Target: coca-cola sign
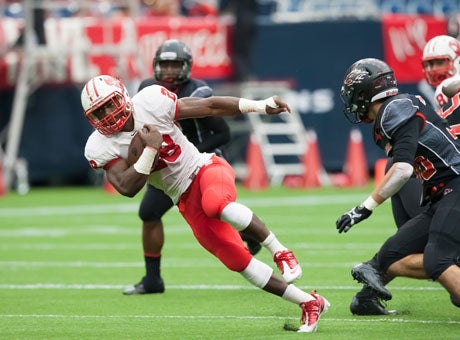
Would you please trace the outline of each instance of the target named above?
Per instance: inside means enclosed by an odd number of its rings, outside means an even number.
[[[33,57],[30,61],[28,75],[32,81],[51,83],[83,82],[97,74],[108,74],[118,76],[125,80],[142,79],[152,75],[152,60],[158,46],[166,39],[181,39],[191,48],[194,60],[191,76],[208,80],[228,78],[231,74],[232,68],[230,55],[229,30],[231,23],[219,18],[155,18],[134,20],[130,18],[119,20],[102,20],[91,18],[51,18],[46,20],[45,25],[47,44],[46,48],[34,49]],[[0,88],[10,87],[15,85],[24,56],[22,50],[11,48],[19,35],[22,21],[14,19],[0,19],[0,50],[7,51],[0,56]]]

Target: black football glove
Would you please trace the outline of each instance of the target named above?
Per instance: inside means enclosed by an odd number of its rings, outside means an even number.
[[[360,205],[355,207],[346,213],[341,216],[336,222],[336,227],[339,233],[346,232],[354,225],[368,218],[372,213],[372,211],[367,209],[362,205]]]

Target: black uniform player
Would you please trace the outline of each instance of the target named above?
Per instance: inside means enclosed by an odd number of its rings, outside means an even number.
[[[458,54],[460,50],[460,44],[455,38],[445,35],[439,35],[429,40],[425,45],[423,51],[422,62],[423,72],[427,83],[436,89],[433,100],[438,109],[442,107],[448,102],[448,97],[442,93],[442,88],[451,84],[459,79],[458,72],[460,65],[460,58]],[[398,228],[411,218],[419,214],[423,208],[419,203],[422,192],[422,187],[419,181],[412,177],[406,183],[398,192],[391,197],[391,201],[394,219]],[[391,314],[395,311],[387,311],[380,302],[376,293],[372,288],[365,284],[362,290],[354,296],[350,305],[350,309],[353,314],[362,315],[368,315]],[[376,254],[372,260],[359,264],[352,269],[352,276],[360,282],[364,283],[370,280],[375,281],[379,274],[376,267]],[[448,116],[447,120],[454,130],[458,125],[459,121],[452,121],[453,116],[458,117],[456,114]],[[390,158],[387,165],[386,170],[387,172],[393,164]],[[460,129],[456,130],[455,134],[460,134]]]
[[[356,315],[394,315],[398,312],[394,310],[387,310],[380,300],[382,295],[384,300],[388,300],[392,298],[391,292],[384,286],[388,283],[378,269],[377,257],[380,253],[376,253],[372,259],[354,266],[351,271],[352,277],[359,282],[364,284],[362,289],[353,297],[350,306],[350,311]],[[398,229],[406,222],[420,213],[426,207],[420,206],[420,199],[422,195],[422,185],[413,175],[401,188],[398,192],[391,196],[391,205],[394,220]],[[388,158],[385,173],[387,173],[393,164],[392,158]],[[366,283],[371,282],[371,286]],[[375,288],[379,289],[376,292]]]
[[[143,223],[142,239],[146,272],[141,281],[123,292],[126,295],[156,293],[161,293],[165,290],[163,281],[160,274],[161,251],[164,243],[164,235],[162,217],[173,205],[171,199],[160,190],[148,184],[140,206],[139,215]],[[193,59],[190,49],[182,42],[177,40],[166,40],[157,50],[153,61],[154,77],[146,79],[140,83],[138,91],[148,86],[155,84],[161,85],[173,92],[180,98],[185,97],[210,97],[213,93],[212,89],[202,80],[190,78]],[[213,152],[222,157],[222,150],[218,148],[230,141],[230,128],[222,117],[213,116],[196,119],[185,119],[180,121],[180,125],[184,134],[197,148],[201,152]],[[251,253],[256,254],[261,248],[259,243],[245,238]]]
[[[393,71],[382,60],[368,58],[357,61],[347,70],[341,92],[347,118],[354,123],[365,122],[374,123],[374,141],[393,158],[393,164],[381,182],[366,200],[338,218],[336,225],[339,233],[346,232],[354,225],[369,217],[372,213],[373,209],[400,190],[414,172],[423,185],[423,196],[422,205],[426,205],[425,209],[398,229],[397,233],[386,241],[380,250],[376,260],[378,269],[384,273],[386,282],[397,276],[403,276],[422,279],[427,278],[437,281],[449,292],[453,304],[460,307],[460,230],[458,226],[460,220],[460,177],[460,143],[446,120],[438,115],[425,101],[422,97],[408,94],[399,94]],[[382,287],[378,285],[374,287],[381,298],[385,298],[385,292],[378,289]]]

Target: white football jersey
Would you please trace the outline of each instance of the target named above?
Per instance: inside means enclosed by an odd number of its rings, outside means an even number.
[[[85,156],[93,168],[103,168],[112,161],[120,158],[127,159],[129,145],[134,134],[146,124],[153,124],[163,136],[163,141],[160,151],[158,163],[155,169],[148,178],[148,183],[162,190],[176,203],[182,194],[189,186],[193,179],[193,174],[202,166],[210,161],[212,154],[199,152],[197,148],[187,139],[175,122],[177,107],[177,96],[165,88],[157,85],[153,85],[145,88],[132,97],[134,108],[133,116],[135,121],[135,129],[131,132],[121,132],[111,135],[103,135],[96,131],[89,136],[85,149]]]
[[[447,87],[452,83],[456,83],[460,80],[460,75],[458,74],[457,74],[442,81],[437,87],[435,93],[435,99],[438,105],[438,108],[441,108],[446,104],[449,99],[443,92],[443,87]]]

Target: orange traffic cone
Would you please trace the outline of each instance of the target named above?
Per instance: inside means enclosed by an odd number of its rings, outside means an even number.
[[[118,194],[118,192],[115,188],[108,180],[105,174],[104,173],[103,185],[104,191],[109,194]]]
[[[387,159],[385,158],[381,158],[376,161],[374,167],[374,177],[375,187],[377,187],[379,185],[385,174],[385,170],[387,163]]]
[[[366,159],[364,147],[362,140],[362,135],[359,129],[352,129],[350,136],[344,169],[344,173],[348,176],[350,186],[364,186],[368,183],[369,177],[369,172]]]
[[[302,158],[302,162],[304,167],[303,182],[303,187],[320,187],[322,183],[321,182],[321,177],[323,176],[324,170],[322,164],[318,145],[317,141],[317,137],[316,133],[312,130],[306,132],[306,139],[307,145],[305,153]]]
[[[265,167],[260,145],[256,140],[256,138],[251,134],[246,156],[246,163],[248,174],[242,183],[244,187],[250,190],[259,190],[267,188],[269,185],[269,181],[267,173]]]

